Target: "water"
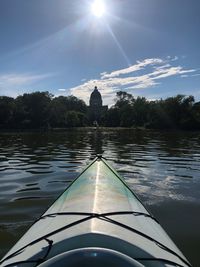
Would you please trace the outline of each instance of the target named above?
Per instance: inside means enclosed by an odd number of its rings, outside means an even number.
[[[129,185],[156,217],[181,250],[194,266],[199,266],[200,230],[199,232],[200,217],[200,133],[170,132],[162,132],[135,130],[105,129],[100,130],[88,129],[81,129],[64,132],[44,133],[0,133],[0,253],[2,257],[27,229],[35,219],[39,217],[64,189],[97,154],[103,154],[114,168],[123,176]]]

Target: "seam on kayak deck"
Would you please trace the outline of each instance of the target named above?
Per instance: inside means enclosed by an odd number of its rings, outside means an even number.
[[[159,224],[159,223],[155,217],[154,217],[150,214],[141,212],[131,211],[115,211],[115,212],[99,213],[95,213],[77,212],[61,212],[48,214],[40,217],[37,221],[47,218],[51,217],[53,218],[57,216],[77,215],[80,216],[78,215],[82,216],[83,215],[88,216],[93,214],[99,216],[106,216],[123,215],[127,215],[142,216],[147,217],[152,219]]]

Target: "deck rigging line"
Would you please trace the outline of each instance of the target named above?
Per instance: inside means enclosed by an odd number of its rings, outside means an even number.
[[[0,262],[0,264],[4,263],[5,261],[10,259],[23,252],[26,248],[35,244],[45,239],[48,243],[48,238],[51,237],[56,234],[74,226],[84,222],[95,218],[106,221],[113,224],[117,225],[137,234],[155,243],[156,245],[170,253],[178,258],[189,267],[192,267],[187,261],[175,252],[158,241],[151,237],[138,230],[117,221],[107,216],[116,215],[118,214],[118,212],[104,213],[100,214],[96,213],[83,213],[79,212],[81,213],[77,213],[77,215],[81,215],[86,216],[86,217],[66,225],[47,234],[41,237],[36,239],[19,249],[15,252],[9,255],[4,259]],[[53,240],[52,242],[51,240],[48,246],[48,254],[53,244]],[[134,212],[119,212],[119,214],[123,213],[127,214],[134,214]],[[67,215],[72,214],[74,215],[73,211],[72,213],[63,213],[65,214],[60,213],[60,215]],[[54,214],[49,214],[50,218],[52,216],[56,216],[56,212],[55,214],[53,213]],[[40,218],[40,219],[44,219],[44,218],[49,216],[47,215],[46,215],[41,217]],[[10,264],[5,266],[6,267],[12,266],[14,265]],[[141,215],[146,215],[145,213]],[[150,215],[147,217],[151,217]],[[184,267],[182,266],[180,265],[180,267]]]

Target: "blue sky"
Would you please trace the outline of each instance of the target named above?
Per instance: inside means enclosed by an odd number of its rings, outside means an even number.
[[[56,96],[73,94],[88,102],[91,91],[96,85],[102,94],[105,104],[111,105],[115,97],[116,91],[123,90],[136,96],[144,96],[150,99],[158,99],[179,94],[194,95],[196,100],[200,100],[200,36],[199,32],[200,22],[200,0],[103,0],[106,12],[102,17],[95,17],[90,10],[94,0],[0,0],[0,95],[6,95],[15,97],[26,92],[41,91],[48,91]]]

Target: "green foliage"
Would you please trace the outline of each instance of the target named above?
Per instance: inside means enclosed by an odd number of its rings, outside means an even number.
[[[51,100],[52,96],[49,92],[33,92],[35,93],[25,94],[22,96],[18,96],[15,101],[16,104],[14,118],[15,116],[15,126],[18,128],[41,128],[46,126],[48,122],[49,110]]]
[[[120,109],[125,106],[130,106],[134,100],[133,96],[130,94],[126,92],[120,91],[116,93],[116,97],[115,102],[116,100],[115,107],[116,108]]]
[[[52,100],[50,106],[49,122],[52,127],[67,127],[84,126],[86,119],[87,106],[86,105],[83,101],[79,99],[74,96],[66,96],[68,97],[62,96],[60,96],[53,99]]]
[[[108,112],[107,121],[106,125],[113,126],[132,127],[143,127],[157,129],[173,129],[196,130],[200,130],[200,102],[195,104],[195,100],[193,96],[178,95],[174,97],[170,97],[164,100],[149,101],[144,97],[138,97],[135,99],[132,95],[121,91],[117,93],[115,101],[115,105]],[[116,119],[113,118],[116,116]]]
[[[119,110],[117,108],[111,107],[113,108],[110,108],[107,112],[105,116],[105,125],[109,127],[116,127],[120,125],[120,117]]]
[[[0,127],[9,127],[13,124],[12,123],[14,108],[14,99],[10,97],[3,96],[1,97],[0,98]]]
[[[65,123],[66,127],[79,127],[84,126],[84,123],[86,119],[85,115],[83,113],[74,111],[72,110],[73,111],[69,111],[65,113]]]
[[[0,97],[0,128],[28,129],[33,129],[42,128],[44,129],[52,127],[68,127],[83,126],[86,124],[87,120],[86,116],[87,108],[86,104],[81,100],[73,96],[66,96],[68,97],[61,96],[53,98],[53,96],[48,92],[33,92],[35,93],[25,94],[19,96],[15,99],[7,97]]]

